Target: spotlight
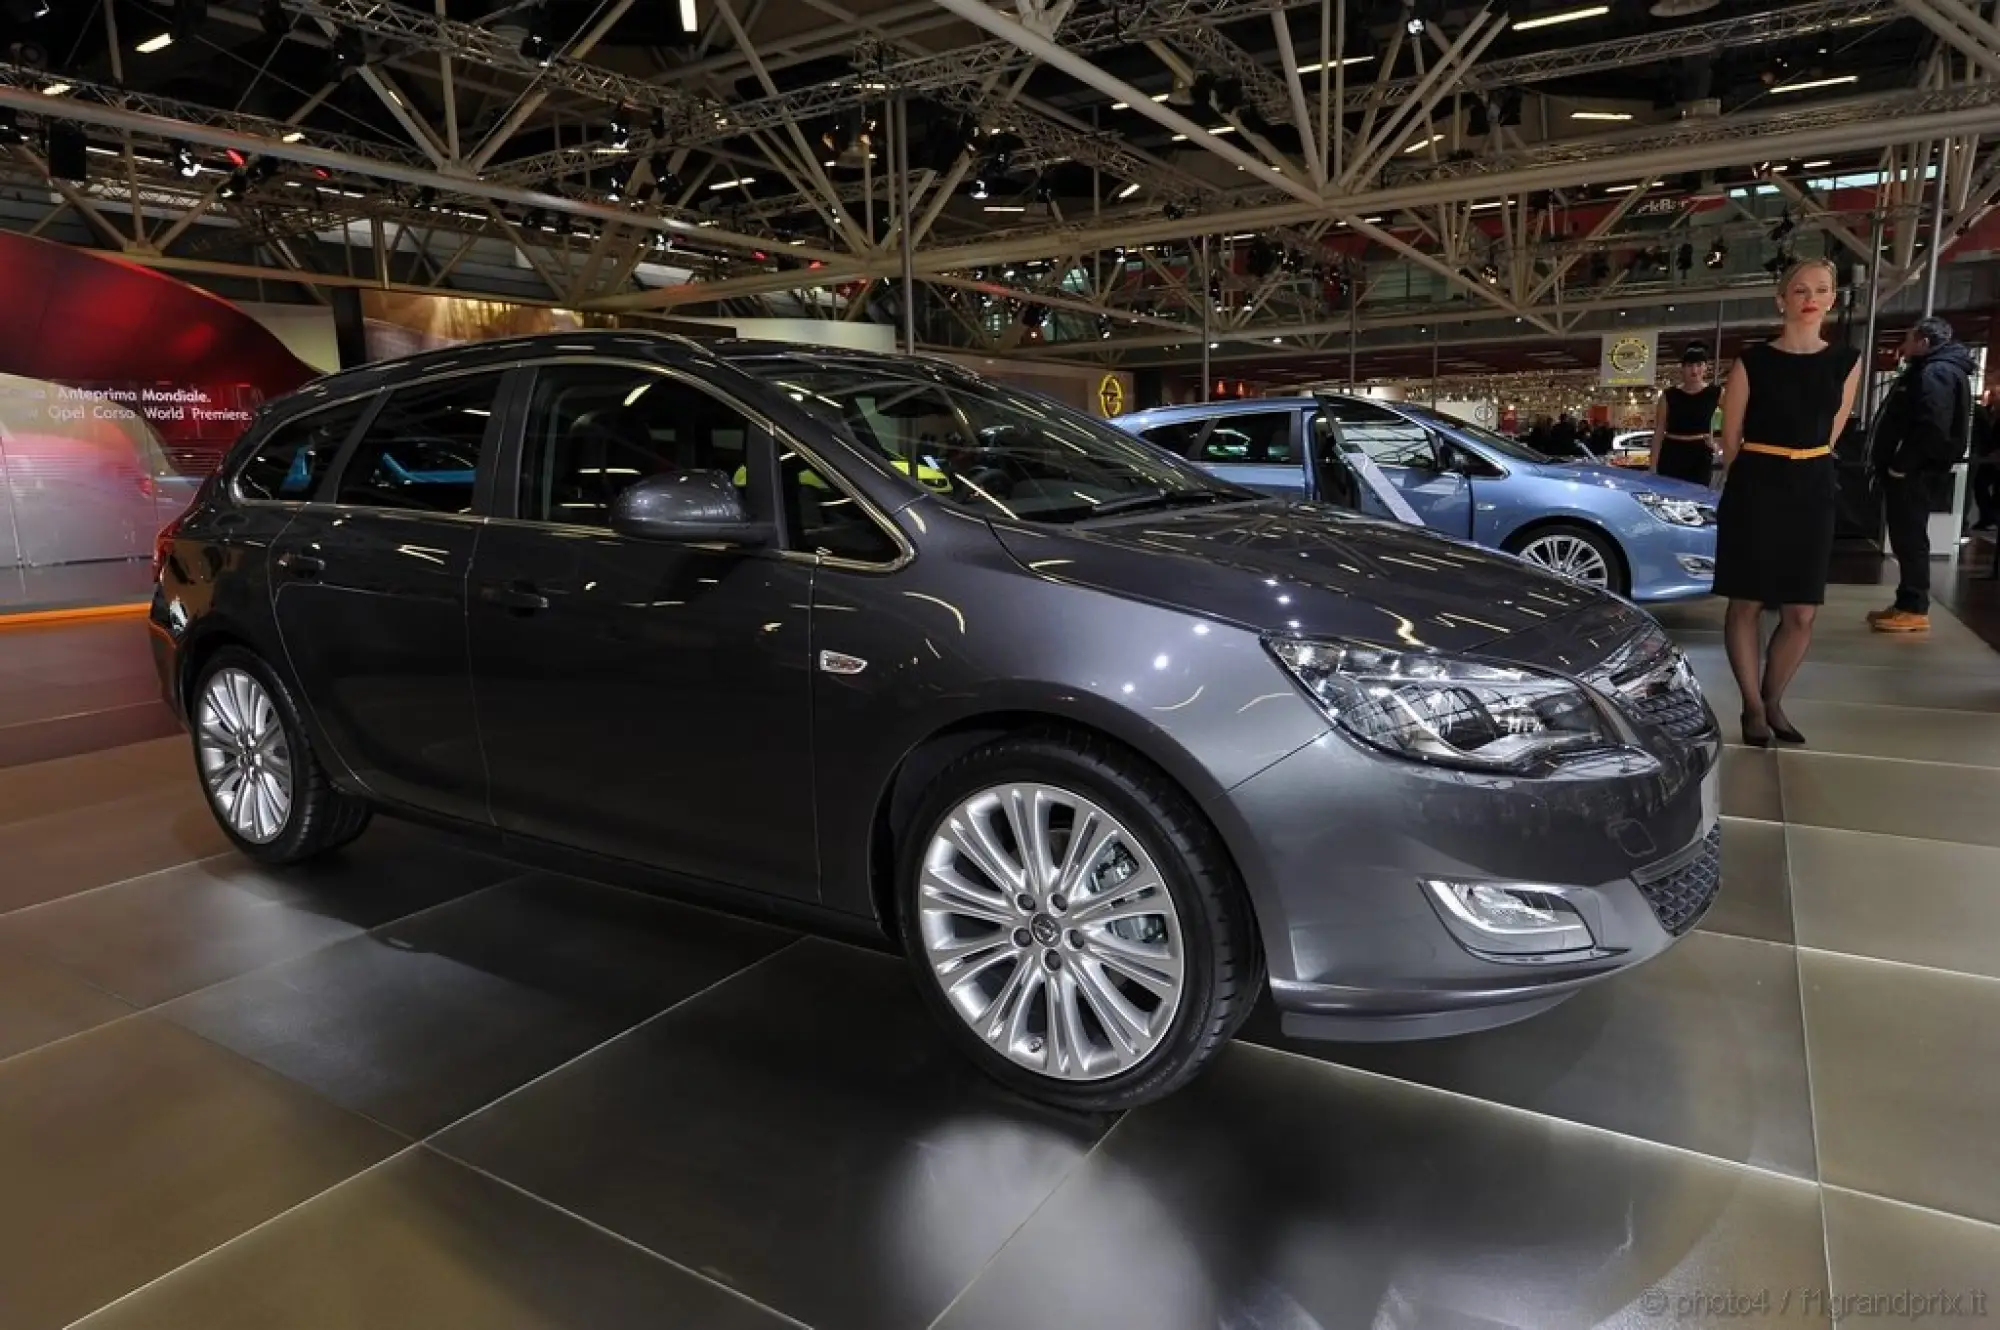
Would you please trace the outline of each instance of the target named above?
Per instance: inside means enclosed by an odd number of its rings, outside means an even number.
[[[1721,269],[1727,261],[1728,253],[1727,246],[1721,239],[1717,239],[1711,246],[1705,258],[1705,266],[1710,269]]]
[[[622,201],[626,192],[628,181],[621,172],[615,170],[608,173],[607,178],[606,198],[608,202],[616,204]]]
[[[650,161],[651,173],[661,193],[678,195],[683,189],[683,183],[672,168],[670,156],[664,153],[654,154]]]
[[[984,178],[975,180],[971,193],[971,198],[977,201],[987,200],[991,195],[988,183]]]
[[[241,171],[230,174],[218,191],[218,197],[225,200],[233,200],[241,197],[247,192],[248,181]]]
[[[332,44],[332,54],[336,65],[343,73],[361,68],[367,61],[366,47],[362,34],[356,31],[343,29],[337,33]]]
[[[26,144],[28,138],[19,128],[17,112],[10,108],[0,108],[0,146],[21,146]]]
[[[173,157],[175,168],[178,174],[185,178],[193,178],[200,173],[201,167],[192,150],[185,145],[175,145],[173,149]]]
[[[627,112],[622,107],[609,119],[607,139],[608,146],[616,151],[623,152],[629,148],[632,133]]]
[[[1501,273],[1497,264],[1489,260],[1482,268],[1480,272],[1481,279],[1490,285],[1498,285],[1501,278]]]
[[[1426,21],[1421,17],[1413,14],[1405,21],[1405,31],[1412,36],[1420,36],[1426,31]]]
[[[1774,243],[1781,242],[1791,235],[1796,228],[1788,209],[1786,209],[1779,223],[1771,232],[1770,238]]]
[[[533,61],[538,67],[547,68],[552,62],[555,52],[555,46],[546,9],[543,5],[537,4],[532,12],[527,33],[523,38],[519,50],[520,57]]]

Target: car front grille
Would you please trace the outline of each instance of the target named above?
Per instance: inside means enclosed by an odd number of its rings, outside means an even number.
[[[1642,875],[1637,879],[1640,889],[1663,928],[1673,936],[1680,936],[1694,926],[1713,902],[1721,885],[1721,830],[1719,825],[1706,837],[1699,854],[1675,870],[1652,878]]]
[[[1698,684],[1682,653],[1655,627],[1635,635],[1587,677],[1591,683],[1611,694],[1635,720],[1655,726],[1676,739],[1689,740],[1703,737],[1715,730],[1715,721]]]

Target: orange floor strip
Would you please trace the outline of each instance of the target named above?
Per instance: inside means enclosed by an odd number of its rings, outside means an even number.
[[[134,603],[0,614],[0,630],[51,624],[143,616],[149,609],[149,603]]]

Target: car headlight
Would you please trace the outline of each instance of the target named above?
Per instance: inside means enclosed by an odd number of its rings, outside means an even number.
[[[1569,680],[1525,669],[1355,643],[1276,637],[1265,639],[1273,654],[1335,724],[1366,745],[1400,756],[1486,771],[1523,774],[1560,755],[1618,747],[1602,713],[1583,689]]]
[[[1633,498],[1656,518],[1672,525],[1695,527],[1716,525],[1716,511],[1713,506],[1692,500],[1647,491],[1634,493]]]

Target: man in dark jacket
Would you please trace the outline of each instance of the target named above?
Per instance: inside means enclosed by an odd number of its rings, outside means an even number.
[[[1975,365],[1967,347],[1955,341],[1950,325],[1938,317],[1924,317],[1908,332],[1898,350],[1906,365],[1883,404],[1873,443],[1873,463],[1882,483],[1889,543],[1899,565],[1899,586],[1892,607],[1868,615],[1870,625],[1881,632],[1920,632],[1929,629],[1930,553],[1928,533],[1932,493],[1936,480],[1966,456],[1972,417],[1970,375]]]

